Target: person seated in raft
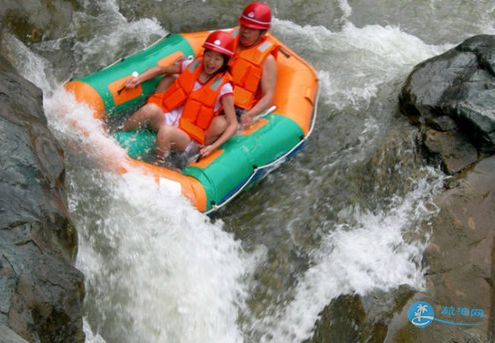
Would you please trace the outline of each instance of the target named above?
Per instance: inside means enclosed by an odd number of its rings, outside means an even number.
[[[235,51],[230,63],[234,86],[234,101],[238,118],[243,126],[250,126],[258,115],[263,114],[272,104],[275,91],[277,71],[276,59],[279,48],[278,44],[268,38],[266,34],[271,25],[272,16],[270,7],[266,3],[258,2],[251,2],[244,9],[238,20],[240,26],[230,32],[235,41]],[[218,136],[228,128],[227,116],[218,116],[214,120],[207,134],[209,138]]]
[[[258,115],[263,114],[272,104],[276,82],[277,68],[276,59],[279,48],[277,43],[268,39],[265,34],[271,26],[272,13],[270,8],[266,3],[258,2],[251,2],[246,6],[238,19],[240,26],[230,32],[235,42],[234,56],[230,61],[234,86],[234,100],[237,117],[244,127],[250,126]],[[213,140],[224,132],[228,126],[227,117],[220,115],[213,119],[211,126],[206,132],[207,140]],[[166,77],[158,84],[157,91],[163,91],[174,81],[174,77],[171,75]]]
[[[137,130],[146,127],[157,131],[156,147],[158,159],[163,161],[172,149],[182,152],[191,152],[200,148],[199,152],[202,157],[207,156],[234,135],[237,129],[237,122],[234,107],[232,78],[229,72],[229,61],[233,54],[234,40],[230,34],[220,31],[215,31],[208,36],[203,45],[204,51],[203,55],[193,60],[186,60],[180,63],[162,67],[158,66],[150,68],[138,76],[129,80],[126,84],[126,88],[133,88],[145,81],[153,78],[161,74],[180,74],[164,92],[156,93],[149,98],[146,104],[134,113],[124,124],[123,131]],[[222,110],[228,127],[214,140],[206,140],[205,133],[212,121]]]

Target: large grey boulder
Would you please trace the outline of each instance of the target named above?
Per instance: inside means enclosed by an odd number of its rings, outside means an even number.
[[[452,168],[446,168],[449,173],[456,173],[477,160],[478,156],[468,151],[473,151],[472,145],[481,153],[495,153],[495,35],[479,35],[471,38],[441,55],[432,58],[416,66],[406,81],[399,98],[401,111],[414,123],[441,132],[449,132],[449,135],[436,134],[432,131],[425,133],[426,141],[431,140],[436,141],[435,147],[444,146],[442,151],[429,150],[434,154],[440,154],[444,163],[450,164],[445,160],[455,154]],[[445,149],[445,145],[454,147],[457,151]],[[448,142],[437,142],[443,135]],[[464,165],[460,167],[459,160],[464,160]],[[437,135],[432,139],[431,134]]]
[[[42,95],[40,89],[16,74],[4,59],[0,58],[0,325],[5,325],[29,342],[84,342],[81,307],[84,294],[83,276],[73,265],[77,249],[77,234],[70,221],[63,192],[64,176],[63,151],[47,127],[41,105]]]
[[[436,201],[441,213],[432,222],[432,236],[424,256],[424,263],[428,266],[426,276],[426,290],[416,294],[389,326],[388,342],[412,343],[431,342],[445,343],[452,342],[492,342],[494,333],[492,307],[494,292],[493,288],[494,274],[494,247],[495,233],[492,226],[495,221],[495,155],[481,160],[461,178],[456,186],[441,194]],[[426,301],[432,305],[435,310],[435,318],[457,322],[480,322],[480,325],[470,327],[450,325],[434,322],[428,327],[420,329],[412,325],[407,318],[407,310],[412,303],[419,300]],[[483,318],[478,318],[459,314],[458,309],[483,309]],[[452,313],[443,313],[445,306],[454,308]]]
[[[321,343],[337,341],[348,342],[428,343],[467,342],[493,343],[495,334],[493,316],[495,243],[495,155],[494,125],[495,93],[495,36],[475,36],[442,55],[435,57],[416,66],[404,85],[400,98],[401,111],[419,128],[418,140],[426,157],[435,162],[440,162],[446,172],[453,176],[447,179],[445,190],[433,200],[439,211],[438,215],[418,230],[418,234],[429,235],[428,245],[423,256],[426,285],[424,290],[414,290],[404,286],[385,292],[372,292],[363,296],[354,294],[341,296],[331,301],[320,314],[320,318],[315,324],[314,336],[306,342]],[[454,326],[436,321],[426,328],[419,328],[410,323],[407,314],[410,306],[417,301],[427,301],[434,308],[436,318],[441,320],[480,324],[476,326]],[[483,318],[459,315],[458,309],[483,309]],[[386,142],[387,147],[404,146],[404,141]],[[443,313],[445,306],[454,308],[454,315]],[[407,159],[401,156],[401,171],[408,165]],[[394,176],[384,175],[380,179],[388,179]],[[376,172],[370,168],[370,175]],[[385,159],[387,165],[393,165]]]

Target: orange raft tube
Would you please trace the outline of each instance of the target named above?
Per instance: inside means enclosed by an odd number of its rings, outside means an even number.
[[[189,164],[180,172],[142,161],[141,157],[146,149],[152,148],[155,135],[149,132],[125,133],[120,132],[114,135],[120,145],[128,149],[129,159],[117,167],[120,173],[127,173],[133,166],[142,169],[145,173],[153,176],[159,185],[164,182],[180,190],[185,197],[201,212],[211,213],[226,204],[245,188],[261,178],[299,150],[312,132],[315,120],[318,90],[318,77],[313,67],[272,35],[268,34],[270,38],[280,44],[280,49],[277,59],[277,72],[276,91],[273,102],[276,107],[275,111],[263,117],[251,127],[235,136],[209,156],[195,163]],[[143,104],[153,92],[160,79],[159,77],[145,82],[134,89],[121,90],[134,71],[141,73],[151,66],[172,64],[179,57],[197,56],[202,50],[201,46],[210,31],[203,32],[168,35],[150,47],[97,72],[66,84],[66,89],[74,93],[78,101],[86,103],[93,109],[95,118],[103,119],[131,112]]]

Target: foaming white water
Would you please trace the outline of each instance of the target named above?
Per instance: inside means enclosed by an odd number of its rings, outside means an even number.
[[[73,26],[75,31],[80,31],[87,30],[87,26],[98,27],[98,34],[82,40],[78,40],[73,47],[73,52],[78,64],[76,68],[76,74],[86,74],[93,71],[97,68],[108,66],[118,58],[127,56],[150,45],[154,41],[158,38],[163,36],[167,33],[160,25],[155,18],[145,18],[130,22],[119,12],[119,8],[115,0],[100,0],[95,2],[91,1],[87,1],[84,5],[84,11],[75,13]]]
[[[350,17],[352,13],[352,8],[349,4],[347,0],[338,0],[338,4],[340,8],[343,12],[343,17],[342,19],[344,20]]]
[[[414,188],[404,198],[396,198],[388,209],[374,213],[354,207],[341,211],[339,218],[341,223],[334,232],[325,237],[319,249],[311,254],[312,266],[300,278],[293,295],[283,308],[275,311],[276,315],[260,319],[255,325],[260,332],[265,332],[262,342],[300,342],[310,337],[319,314],[331,300],[342,294],[357,293],[363,295],[375,289],[387,290],[406,284],[418,289],[424,288],[423,270],[420,263],[425,246],[425,241],[405,241],[404,234],[416,231],[419,224],[426,221],[437,212],[437,208],[431,203],[432,197],[441,190],[444,177],[431,168],[426,168],[427,176],[417,181]]]
[[[180,197],[175,198],[157,191],[155,182],[130,173],[124,180],[112,180],[107,176],[98,175],[98,186],[109,192],[101,203],[105,213],[96,220],[85,215],[75,220],[82,231],[81,247],[78,265],[87,277],[88,293],[93,297],[89,301],[87,317],[92,328],[112,342],[137,342],[142,341],[173,342],[240,342],[241,338],[236,326],[237,314],[244,298],[241,281],[244,271],[239,245],[217,225],[212,225]],[[71,206],[75,209],[81,206],[87,206],[89,192],[85,192],[82,197],[73,196]],[[90,205],[88,213],[94,214],[94,205]]]
[[[359,135],[358,140],[358,144],[348,148],[353,150],[352,154],[353,158],[352,163],[360,162],[367,158],[367,147],[372,146],[379,137],[379,133],[381,128],[377,120],[373,117],[367,117],[364,122],[364,127]]]
[[[85,336],[85,341],[89,343],[106,343],[104,339],[98,334],[95,335],[92,331],[87,322],[85,318],[83,320],[83,329]]]
[[[87,291],[86,319],[95,334],[94,343],[104,338],[109,342],[236,342],[243,341],[236,325],[237,314],[245,298],[242,280],[246,272],[246,265],[238,242],[222,230],[222,223],[212,224],[209,219],[195,210],[181,195],[158,187],[153,179],[136,170],[121,176],[104,168],[111,162],[121,163],[126,154],[106,134],[100,123],[92,118],[90,109],[83,105],[75,104],[73,97],[58,89],[45,103],[45,110],[68,155],[69,206],[81,239],[77,265],[85,274]],[[78,129],[73,128],[76,119]]]
[[[441,53],[451,47],[447,45],[439,46],[428,45],[418,38],[402,31],[398,27],[374,25],[369,25],[362,28],[355,27],[352,23],[346,22],[341,32],[333,32],[322,26],[300,26],[290,21],[284,20],[275,20],[275,30],[287,38],[294,50],[299,51],[308,59],[313,62],[319,73],[321,84],[320,94],[323,101],[340,111],[348,105],[361,110],[367,108],[371,99],[376,97],[379,90],[386,83],[403,77],[412,70],[413,66],[428,58]]]
[[[253,264],[261,264],[253,256],[246,258],[236,241],[222,230],[221,224],[212,224],[179,196],[159,189],[153,181],[136,170],[122,177],[105,168],[114,163],[121,163],[125,154],[106,133],[100,122],[93,120],[87,107],[76,104],[72,96],[44,81],[51,76],[43,71],[51,68],[26,49],[24,53],[35,59],[17,68],[50,95],[45,101],[45,108],[51,128],[55,131],[67,154],[70,209],[80,234],[79,268],[85,273],[87,284],[85,329],[89,343],[117,342],[239,342],[243,339],[235,320],[246,299],[244,278]],[[301,275],[292,300],[269,317],[262,318],[256,323],[265,341],[288,342],[299,342],[309,336],[318,312],[340,293],[355,292],[363,294],[375,288],[387,289],[405,283],[418,287],[422,286],[421,271],[417,264],[423,247],[420,243],[403,241],[403,233],[409,230],[416,219],[426,220],[430,212],[422,206],[436,190],[421,182],[416,189],[403,199],[398,199],[390,209],[377,213],[350,209],[341,213],[342,226],[325,238],[320,249],[312,255],[313,267]],[[276,25],[293,43],[288,44],[316,63],[322,82],[323,100],[338,109],[348,106],[363,110],[378,93],[383,84],[407,73],[415,63],[442,51],[442,47],[429,46],[394,27],[369,26],[357,29],[349,23],[342,32],[334,33],[322,27],[301,27],[290,22],[276,21]],[[161,34],[162,30],[152,19],[129,23],[119,15],[115,1],[97,1],[98,4],[109,4],[108,13],[116,12],[114,21],[109,21],[100,34],[76,45],[75,52],[84,67],[109,64],[118,55],[128,55],[124,48],[111,40],[124,44],[133,39],[150,39],[154,33]],[[380,122],[367,117],[357,149],[368,144],[376,135]],[[393,270],[392,274],[382,274],[381,270]]]
[[[237,318],[246,298],[244,282],[250,263],[245,257],[239,242],[223,230],[221,221],[213,224],[178,193],[157,185],[156,181],[135,168],[122,176],[113,171],[113,166],[122,164],[127,155],[107,133],[103,123],[93,118],[91,109],[87,105],[77,103],[73,95],[66,93],[60,85],[56,87],[51,82],[42,82],[53,76],[51,66],[21,43],[10,37],[18,45],[13,45],[14,61],[25,61],[15,65],[21,74],[42,88],[44,95],[44,108],[50,127],[64,148],[66,160],[66,176],[69,209],[79,235],[79,248],[77,266],[85,275],[86,288],[84,329],[89,343],[116,342],[242,342],[242,336],[236,323]]]
[[[49,61],[34,53],[13,35],[9,33],[4,33],[2,41],[0,45],[2,46],[2,54],[6,57],[25,79],[30,81],[42,90],[50,90],[55,86],[56,82],[51,73],[53,66]]]
[[[85,42],[78,42],[74,47],[74,54],[83,66],[91,65],[96,63],[101,67],[111,64],[114,60],[114,56],[126,56],[136,51],[135,48],[143,48],[149,45],[157,38],[165,35],[166,33],[154,19],[143,19],[138,21],[123,25],[123,23],[117,25],[112,29]],[[127,49],[132,46],[132,50]],[[101,52],[105,52],[104,56]]]
[[[486,34],[495,34],[495,23],[494,19],[495,9],[495,3],[492,7],[482,14],[482,20],[479,21],[480,32],[484,32]]]

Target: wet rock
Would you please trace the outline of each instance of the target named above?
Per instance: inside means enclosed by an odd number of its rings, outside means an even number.
[[[446,172],[455,176],[449,180],[448,187],[434,202],[441,210],[428,226],[431,237],[423,259],[426,272],[426,288],[415,295],[389,324],[386,342],[491,342],[493,333],[492,305],[494,293],[493,288],[495,246],[493,228],[495,217],[495,157],[491,155],[495,150],[495,94],[493,90],[495,86],[495,36],[481,35],[467,40],[452,50],[422,63],[415,68],[404,85],[400,98],[401,111],[408,116],[411,122],[419,126],[422,133],[422,144],[429,160],[440,162]],[[415,301],[425,301],[432,305],[437,319],[465,323],[482,323],[477,326],[455,326],[435,321],[427,327],[420,329],[411,324],[406,316],[409,308]],[[470,309],[483,309],[483,318],[466,315]]]
[[[358,342],[360,335],[359,328],[365,322],[366,314],[359,295],[343,295],[331,301],[322,312],[317,328],[312,340],[306,342],[320,342],[322,343],[334,341],[339,342]]]
[[[432,118],[428,118],[427,121],[427,125],[437,131],[445,132],[449,131],[453,131],[457,130],[457,126],[454,120],[448,116],[444,115],[443,116]]]
[[[0,325],[7,326],[29,342],[83,342],[81,306],[84,292],[83,276],[73,265],[77,249],[77,235],[70,221],[63,191],[64,173],[63,152],[46,125],[46,120],[41,107],[42,94],[40,90],[14,72],[0,57],[0,180]]]
[[[436,202],[441,210],[438,216],[432,222],[432,237],[424,255],[424,262],[427,267],[426,290],[416,295],[413,301],[405,306],[402,313],[391,326],[395,328],[389,342],[489,342],[493,333],[492,299],[494,295],[493,286],[495,271],[493,265],[495,252],[493,224],[495,220],[495,155],[481,160],[458,180],[458,186],[448,190],[439,196]],[[419,300],[428,301],[435,310],[435,316],[445,320],[461,322],[477,321],[481,319],[459,315],[457,308],[484,309],[484,314],[480,326],[466,327],[447,325],[435,322],[429,327],[420,330],[409,323],[406,315],[408,307],[414,302]],[[444,306],[455,308],[454,315],[441,313]]]
[[[1,55],[0,56],[0,72],[12,72],[14,69],[8,60],[6,59]]]
[[[483,153],[495,153],[495,91],[495,35],[478,35],[467,40],[455,48],[441,55],[428,60],[416,66],[406,81],[399,98],[401,111],[415,124],[441,131],[446,131],[458,136],[454,140],[459,142],[467,137],[470,143]],[[451,151],[441,151],[444,152],[451,155]],[[452,121],[446,120],[450,117]]]
[[[454,174],[459,172],[473,163],[477,161],[478,157],[477,151],[471,143],[465,138],[463,134],[456,131],[452,131],[442,132],[431,129],[426,129],[423,141],[425,146],[429,153],[428,156],[438,156],[445,171],[449,174]]]
[[[476,161],[477,151],[467,139],[456,141],[457,136],[453,132],[428,129],[430,135],[425,138],[426,143],[436,154],[443,153],[442,149],[454,147],[458,152],[450,157],[449,168],[461,171],[451,178],[451,187],[438,196],[434,201],[440,210],[439,214],[424,226],[425,230],[418,230],[418,235],[422,237],[427,234],[431,237],[423,257],[426,284],[424,290],[401,289],[388,292],[375,292],[364,296],[346,295],[333,300],[322,312],[315,328],[315,334],[309,342],[388,342],[392,343],[421,342],[490,342],[492,316],[491,311],[494,292],[492,287],[495,270],[493,263],[495,254],[493,224],[495,218],[495,155]],[[449,316],[442,315],[443,306],[454,306],[457,314],[457,308],[480,308],[485,311],[481,327],[458,327],[435,322],[426,328],[420,329],[411,324],[407,317],[407,311],[413,303],[422,300],[432,304],[439,319],[452,320]],[[405,128],[401,128],[395,139],[392,134],[384,142],[385,152],[392,149],[388,154],[377,150],[376,159],[381,163],[373,162],[373,166],[386,165],[398,165],[402,174],[412,170],[419,170],[413,148],[408,148],[407,142],[413,140],[412,136],[406,139]],[[383,180],[391,181],[396,173],[377,169],[369,172],[373,184]],[[476,321],[478,318],[454,318],[458,321]],[[389,194],[401,194],[396,188],[392,193],[389,188]],[[393,153],[393,146],[402,150]],[[417,175],[411,174],[411,179],[417,179]],[[403,150],[410,151],[411,155],[405,154]],[[392,159],[400,157],[400,163]],[[366,191],[366,187],[359,186],[361,190]],[[450,125],[448,120],[441,124]]]
[[[51,39],[61,37],[68,31],[68,27],[71,25],[73,9],[77,7],[77,1],[67,0],[2,0],[0,8],[0,20],[3,24],[0,28],[3,26],[18,37],[22,41],[26,43],[38,42],[45,39]]]
[[[313,337],[304,343],[349,342],[383,342],[387,336],[388,328],[388,324],[396,312],[401,310],[414,293],[412,289],[407,286],[402,286],[389,292],[377,291],[372,292],[364,296],[356,295],[342,295],[331,301],[320,314],[320,318],[317,322],[315,331]]]
[[[2,325],[0,325],[0,337],[2,338],[2,342],[5,343],[27,343],[27,341],[18,336],[18,335],[7,327]]]
[[[495,271],[492,260],[495,255],[493,224],[495,217],[495,157],[490,157],[478,163],[458,181],[458,187],[449,190],[439,196],[436,203],[441,209],[440,213],[431,224],[431,240],[424,254],[424,263],[426,270],[426,290],[417,293],[411,298],[415,291],[408,289],[398,293],[393,292],[362,297],[351,295],[342,296],[332,301],[322,312],[312,339],[306,342],[344,342],[435,343],[467,342],[487,343],[491,341],[493,314],[492,316],[493,282]],[[480,318],[460,316],[457,309],[483,309],[484,313],[480,326],[469,327],[448,325],[434,322],[429,327],[420,329],[411,324],[407,317],[407,310],[417,301],[425,301],[432,305],[435,310],[435,316],[440,319],[467,323],[479,322]],[[454,316],[442,314],[444,306],[454,307]],[[395,305],[390,304],[390,299],[395,299]]]

